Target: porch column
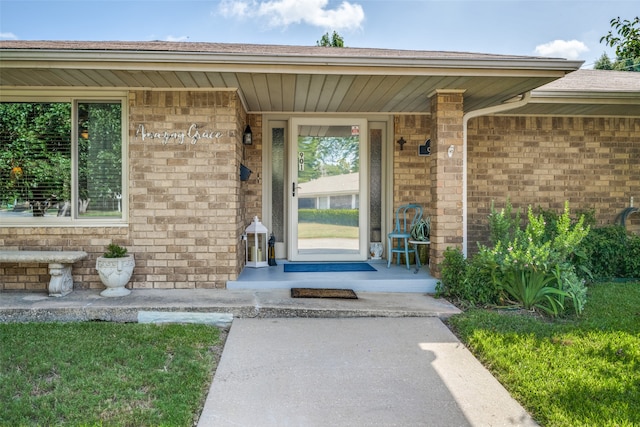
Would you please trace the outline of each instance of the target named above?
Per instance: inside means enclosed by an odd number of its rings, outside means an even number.
[[[454,247],[461,248],[463,241],[463,112],[463,90],[437,90],[430,96],[432,125],[431,134],[431,165],[430,169],[431,183],[432,223],[430,237],[430,272],[435,277],[440,278],[440,264],[444,259],[443,254],[447,247]]]

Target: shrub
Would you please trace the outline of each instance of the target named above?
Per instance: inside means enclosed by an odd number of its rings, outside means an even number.
[[[520,228],[521,219],[520,218],[520,212],[518,209],[513,215],[513,208],[508,198],[505,205],[505,206],[502,210],[498,211],[495,210],[495,206],[493,200],[491,206],[491,212],[488,218],[490,234],[490,241],[492,245],[496,245],[499,242],[506,242],[510,241],[515,237],[516,233]]]
[[[441,265],[441,273],[442,283],[439,282],[438,293],[446,297],[453,297],[465,300],[466,298],[463,297],[466,293],[463,288],[463,283],[467,265],[466,259],[459,249],[447,247],[447,248],[443,254],[444,259]]]
[[[348,226],[358,226],[358,219],[359,211],[356,209],[299,209],[299,222],[309,222]]]
[[[447,248],[444,254],[444,260],[442,264],[442,282],[439,282],[437,288],[437,294],[454,300],[463,306],[484,306],[497,303],[499,299],[499,291],[493,283],[487,261],[480,253],[468,260],[467,260],[459,249],[451,248]]]
[[[492,248],[481,247],[481,251],[488,260],[492,260],[492,278],[495,285],[525,309],[539,309],[555,317],[565,311],[565,300],[570,299],[577,314],[581,312],[585,302],[584,282],[576,280],[575,268],[570,262],[579,244],[589,232],[589,227],[583,227],[584,217],[582,217],[572,226],[568,204],[566,202],[564,212],[553,221],[555,224],[554,231],[550,231],[544,215],[534,215],[531,206],[528,210],[528,224],[524,230],[516,230],[513,239],[507,242],[500,241]]]
[[[581,242],[580,249],[586,254],[587,264],[595,279],[604,280],[615,278],[640,278],[640,236],[629,235],[623,226],[617,225],[611,225],[603,227],[592,229],[588,236]]]
[[[624,277],[631,278],[640,279],[640,235],[633,236],[629,236],[627,249],[624,254]]]

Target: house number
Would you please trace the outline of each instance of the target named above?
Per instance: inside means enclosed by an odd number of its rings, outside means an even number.
[[[298,170],[300,171],[304,171],[304,152],[300,152],[298,155]]]

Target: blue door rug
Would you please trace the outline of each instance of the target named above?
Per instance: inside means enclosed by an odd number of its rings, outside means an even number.
[[[369,264],[364,262],[341,262],[339,263],[290,263],[284,264],[284,272],[343,272],[366,271],[378,271]]]

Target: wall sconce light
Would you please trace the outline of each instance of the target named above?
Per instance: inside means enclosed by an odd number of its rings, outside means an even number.
[[[424,144],[425,145],[419,145],[418,150],[419,157],[420,156],[430,156],[431,152],[431,140],[427,139]]]
[[[454,145],[450,145],[450,147],[448,149],[448,157],[451,158],[452,158],[455,148]]]
[[[243,136],[243,144],[246,145],[252,145],[252,133],[251,129],[249,125],[247,125],[244,131]]]
[[[400,150],[403,150],[403,146],[407,141],[406,142],[402,136],[397,142],[400,146]]]

